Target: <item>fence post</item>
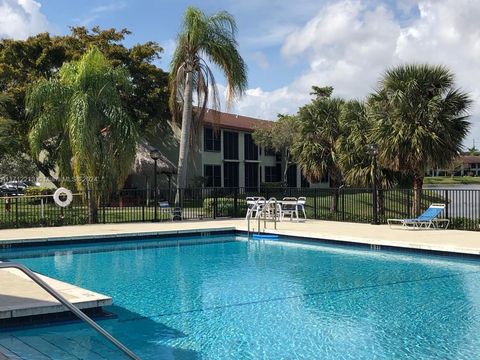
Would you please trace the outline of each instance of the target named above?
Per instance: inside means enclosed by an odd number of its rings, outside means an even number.
[[[238,192],[238,187],[236,187],[234,193],[234,206],[233,217],[236,218],[238,213],[238,196],[239,190]]]
[[[102,210],[103,224],[107,223],[106,222],[106,213],[105,198],[105,194],[102,194]]]
[[[342,221],[345,221],[345,198],[343,188],[341,188],[339,189],[340,193],[342,208]]]
[[[217,207],[218,195],[217,191],[214,190],[213,208],[213,218],[216,219],[217,215]]]
[[[16,219],[15,224],[16,222],[16,228],[20,227],[19,226],[18,221],[19,221],[18,216],[18,194],[17,197],[15,199],[15,215]]]
[[[142,207],[142,222],[145,222],[145,205],[146,201],[142,201],[145,199],[140,199],[140,200]],[[147,191],[146,193],[145,191],[145,197],[149,196],[148,195]]]
[[[314,219],[317,219],[317,190],[315,187],[314,192]]]
[[[411,218],[411,193],[412,189],[407,189],[407,217],[410,218]]]
[[[445,191],[445,216],[448,220],[449,216],[449,193],[447,189]]]

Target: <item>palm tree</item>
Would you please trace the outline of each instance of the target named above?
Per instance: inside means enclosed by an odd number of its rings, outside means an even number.
[[[373,158],[370,147],[372,144],[372,123],[367,114],[367,107],[364,102],[356,100],[350,100],[345,103],[340,114],[340,121],[341,125],[344,130],[344,134],[337,143],[338,154],[338,160],[344,176],[344,180],[346,184],[355,186],[368,187],[372,186],[374,177],[377,176],[377,183],[378,213],[384,215],[384,194],[382,189],[391,187],[396,181],[395,172],[384,167],[380,166],[375,175],[374,171]]]
[[[27,93],[26,104],[27,115],[33,118],[33,125],[29,134],[29,142],[33,154],[38,157],[45,143],[54,144],[58,155],[57,165],[59,173],[64,185],[70,187],[69,178],[74,177],[74,184],[78,189],[87,191],[90,211],[89,216],[90,222],[98,222],[97,210],[101,195],[108,195],[111,190],[122,187],[134,160],[138,136],[135,124],[128,116],[122,103],[119,90],[129,88],[128,74],[122,68],[114,68],[97,48],[91,48],[79,61],[64,64],[55,78],[40,81],[32,86]]]
[[[337,143],[343,132],[340,121],[340,116],[344,100],[339,98],[333,98],[322,96],[319,96],[310,103],[300,108],[297,116],[299,123],[299,134],[297,139],[292,148],[295,161],[298,163],[307,179],[312,182],[317,181],[324,176],[329,176],[330,180],[330,184],[334,189],[331,206],[331,211],[336,213],[338,206],[338,200],[339,196],[338,189],[342,183],[342,172],[338,160],[339,153]]]
[[[369,107],[369,115],[373,118],[372,139],[377,143],[379,150],[379,160],[385,166],[395,171],[399,171],[413,179],[414,197],[413,211],[416,215],[420,211],[421,197],[421,191],[426,170],[430,167],[444,167],[461,152],[462,142],[468,133],[469,125],[467,112],[471,103],[469,95],[454,87],[454,76],[446,67],[438,66],[413,64],[400,66],[387,71],[380,82],[378,91],[370,96],[368,103]]]
[[[235,38],[236,34],[236,24],[234,19],[229,13],[222,11],[210,16],[195,7],[188,7],[184,15],[182,28],[177,40],[177,46],[171,62],[170,79],[170,107],[175,120],[182,109],[181,132],[178,166],[177,191],[175,201],[175,206],[180,206],[180,189],[186,188],[186,176],[189,145],[194,143],[209,100],[209,90],[212,97],[211,107],[216,110],[219,106],[218,94],[213,73],[207,62],[217,65],[224,74],[227,81],[227,103],[230,104],[234,99],[243,95],[247,85],[246,66],[237,49],[238,45]],[[193,114],[193,100],[195,94],[198,110]]]

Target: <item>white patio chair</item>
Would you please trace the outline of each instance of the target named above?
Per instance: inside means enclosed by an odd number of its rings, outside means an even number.
[[[298,200],[297,207],[298,205],[298,210],[302,212],[305,220],[307,219],[305,208],[306,201],[306,197],[299,197]]]
[[[281,220],[283,221],[286,215],[290,217],[290,221],[292,221],[295,216],[296,221],[300,220],[299,219],[298,212],[298,202],[297,198],[293,197],[286,197],[282,199],[281,212]]]

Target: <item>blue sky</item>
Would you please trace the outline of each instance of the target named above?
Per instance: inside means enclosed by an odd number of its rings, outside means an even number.
[[[92,0],[77,2],[72,2],[57,0],[41,1],[43,11],[56,33],[66,33],[72,24],[89,26],[98,25],[102,27],[126,27],[134,33],[127,39],[126,44],[130,44],[152,40],[157,41],[165,50],[160,65],[163,69],[168,69],[170,57],[183,13],[187,6],[192,5],[196,6],[208,13],[213,13],[220,10],[226,10],[234,15],[238,24],[238,38],[241,54],[249,64],[249,87],[260,87],[268,91],[277,88],[294,79],[295,75],[303,70],[307,65],[300,62],[290,63],[281,60],[279,52],[282,38],[289,29],[308,20],[309,12],[305,9],[298,11],[294,21],[290,19],[287,2],[280,2],[276,5],[271,6],[266,2],[247,1],[243,2],[233,1],[200,1],[196,2],[178,1],[141,1],[125,0],[107,2],[99,0]],[[271,12],[276,12],[275,21],[268,16]],[[311,11],[319,7],[312,4]]]
[[[240,114],[274,120],[277,113],[293,113],[310,99],[309,92],[312,85],[333,85],[337,95],[349,98],[363,98],[374,89],[382,72],[389,67],[406,62],[442,63],[452,69],[457,76],[457,85],[470,93],[475,102],[472,112],[472,131],[465,143],[470,146],[474,138],[480,146],[480,74],[477,70],[480,64],[480,28],[477,24],[480,17],[480,0],[298,0],[229,0],[219,1],[207,0],[191,2],[168,0],[157,1],[139,0],[90,0],[76,1],[54,0],[0,0],[0,37],[23,38],[41,31],[66,34],[69,26],[76,25],[127,28],[134,33],[126,39],[127,45],[153,40],[159,43],[165,50],[159,65],[166,71],[183,12],[188,5],[194,5],[209,13],[227,9],[237,20],[240,51],[249,66],[249,91],[231,110]],[[224,79],[216,77],[222,91]]]

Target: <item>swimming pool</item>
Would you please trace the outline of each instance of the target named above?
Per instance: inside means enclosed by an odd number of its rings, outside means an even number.
[[[170,239],[127,241],[114,243],[80,244],[0,250],[0,257],[25,264],[35,271],[113,297],[114,305],[105,309],[115,316],[99,320],[100,324],[143,359],[472,359],[480,358],[480,265],[479,260],[391,251],[374,251],[367,248],[326,244],[282,238],[278,241],[246,241],[245,237],[233,234],[185,238],[177,242]],[[28,359],[120,359],[122,355],[80,322],[72,322],[63,325],[43,326],[0,332],[0,345]]]

